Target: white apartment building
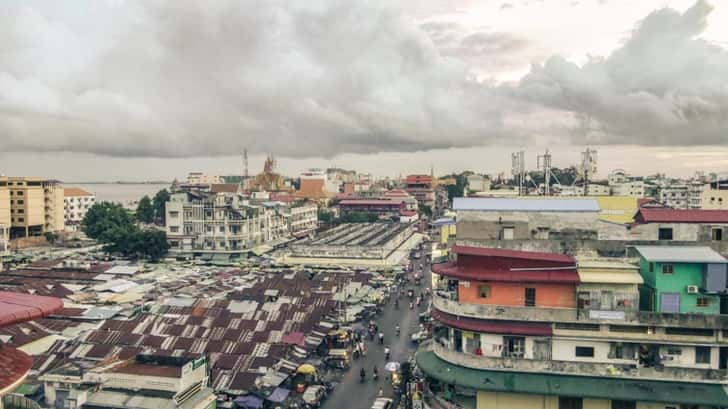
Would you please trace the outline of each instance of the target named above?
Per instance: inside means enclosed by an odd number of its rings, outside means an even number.
[[[192,190],[173,194],[170,201],[166,203],[166,233],[172,251],[182,252],[231,253],[248,251],[257,246],[269,243],[308,231],[316,230],[318,220],[317,207],[308,205],[288,206],[278,202],[265,202],[254,204],[235,193],[224,192],[216,193]]]
[[[90,208],[94,205],[96,200],[94,195],[82,189],[74,187],[64,188],[64,219],[67,228],[71,227],[72,228],[79,225]]]
[[[703,191],[705,190],[705,185],[699,181],[695,180],[687,183],[668,185],[659,189],[659,201],[671,207],[678,209],[698,209],[702,208]]]
[[[608,179],[608,185],[610,189],[610,195],[615,196],[624,196],[640,198],[645,197],[645,185],[643,180],[635,178],[630,175],[622,169],[616,169],[609,174]]]

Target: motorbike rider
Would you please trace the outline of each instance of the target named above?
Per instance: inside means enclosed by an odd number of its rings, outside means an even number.
[[[376,380],[378,377],[378,370],[376,366],[374,366],[372,372],[373,370],[373,378]]]
[[[385,361],[388,361],[390,357],[390,351],[389,347],[385,347],[384,350],[385,357]]]
[[[383,344],[384,336],[384,335],[381,331],[378,335],[379,340],[380,344]]]
[[[395,332],[398,337],[400,334],[400,326],[398,325],[396,325]]]

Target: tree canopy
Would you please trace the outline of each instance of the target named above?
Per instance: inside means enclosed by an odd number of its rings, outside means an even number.
[[[145,196],[141,198],[138,204],[136,211],[136,217],[138,221],[145,223],[151,223],[154,221],[155,211],[154,207],[152,206],[152,202],[149,196]]]
[[[158,260],[164,256],[169,249],[165,232],[157,230],[141,230],[136,224],[131,214],[119,204],[104,202],[93,204],[82,221],[83,229],[87,236],[105,245],[104,250],[110,253],[117,253],[130,257],[137,257]]]
[[[152,200],[152,204],[154,209],[154,218],[159,221],[162,225],[166,225],[166,202],[170,201],[171,196],[169,191],[166,189],[162,189],[156,193]]]

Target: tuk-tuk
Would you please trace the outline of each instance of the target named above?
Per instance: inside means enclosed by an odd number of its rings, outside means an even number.
[[[348,369],[350,366],[350,361],[349,354],[348,350],[344,349],[331,349],[328,354],[324,359],[326,365],[333,368],[344,369]]]

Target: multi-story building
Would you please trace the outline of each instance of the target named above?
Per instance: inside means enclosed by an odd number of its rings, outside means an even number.
[[[10,191],[7,185],[7,181],[0,176],[0,253],[1,253],[7,250],[8,243],[10,235],[11,222],[10,201]]]
[[[64,216],[66,227],[79,225],[88,211],[95,203],[95,195],[92,194],[82,189],[74,187],[64,189]]]
[[[312,168],[300,173],[299,180],[300,182],[299,189],[296,193],[297,198],[298,197],[315,200],[322,200],[335,195],[339,192],[339,186],[342,182],[336,179],[330,179],[324,170]]]
[[[704,190],[702,192],[701,204],[703,209],[716,210],[728,210],[728,179],[720,179],[705,186]]]
[[[429,175],[408,175],[405,180],[405,190],[418,201],[419,205],[428,207],[434,211],[435,207],[436,197],[433,181],[433,177]]]
[[[691,180],[685,183],[675,184],[668,184],[660,188],[658,197],[659,201],[670,207],[678,209],[698,209],[702,208],[702,198],[705,185],[702,181],[696,180]]]
[[[221,184],[225,182],[221,176],[211,175],[204,174],[203,172],[190,172],[187,177],[186,183],[191,185],[212,184]]]
[[[172,194],[171,200],[166,204],[166,232],[172,251],[199,252],[238,252],[247,251],[256,246],[313,230],[317,227],[317,207],[307,204],[287,206],[279,202],[264,202],[253,204],[237,192],[215,191],[192,190]]]
[[[5,189],[0,188],[0,200],[9,201],[9,206],[6,204],[0,205],[0,225],[3,224],[3,218],[7,218],[7,207],[10,211],[10,237],[18,237],[37,236],[47,232],[56,232],[64,230],[64,196],[62,184],[58,181],[39,178],[25,177],[0,177],[0,183]]]
[[[641,299],[644,309],[658,312],[677,313],[721,314],[721,302],[719,294],[726,292],[727,259],[708,247],[658,246],[637,246],[636,250],[640,256],[640,271],[645,280]]]
[[[433,407],[456,403],[466,408],[521,409],[559,409],[589,408],[617,409],[714,408],[728,406],[728,394],[726,321],[713,313],[671,313],[639,310],[639,285],[650,283],[651,277],[638,274],[636,267],[627,265],[607,266],[592,262],[582,266],[567,255],[454,246],[454,260],[434,266],[432,314],[437,323],[432,341],[423,343],[416,356],[417,364],[426,377],[426,395]],[[692,282],[676,283],[687,288]],[[725,290],[725,274],[721,285]],[[699,292],[710,290],[700,286]]]
[[[631,176],[621,169],[616,169],[609,174],[608,179],[608,185],[611,192],[610,194],[616,196],[626,196],[638,198],[642,198],[645,197],[645,182],[640,178],[636,178]]]

